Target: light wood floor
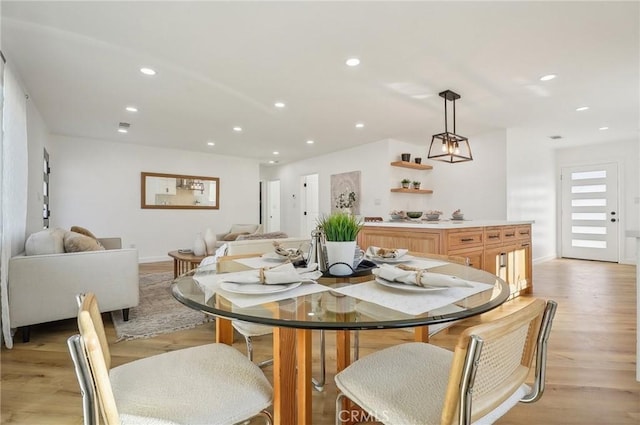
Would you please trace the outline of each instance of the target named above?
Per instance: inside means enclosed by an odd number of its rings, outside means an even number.
[[[518,405],[496,424],[503,425],[548,424],[640,425],[640,384],[635,379],[636,309],[635,266],[572,260],[555,260],[534,266],[535,296],[554,299],[559,305],[550,340],[546,391],[542,399],[532,405]],[[23,345],[18,334],[13,350],[1,349],[1,424],[82,424],[81,398],[66,344],[67,337],[77,332],[75,320],[67,320],[34,327],[30,342]],[[112,343],[113,365],[167,351],[212,342],[214,333],[213,324],[205,324],[197,328],[148,339]],[[323,393],[313,393],[314,424],[332,424],[335,393],[333,382],[334,365],[333,334],[328,334],[328,367],[327,384]],[[361,356],[383,347],[411,340],[412,334],[404,330],[389,331],[367,331],[361,333]],[[436,336],[431,342],[450,347],[459,329],[455,327],[450,331]],[[141,273],[172,270],[172,262],[141,265]],[[269,356],[270,342],[269,337],[256,340],[257,358]],[[111,341],[116,339],[109,315],[104,315],[106,330]],[[244,342],[238,337],[236,347],[244,352]],[[271,369],[266,367],[265,372],[270,378]]]

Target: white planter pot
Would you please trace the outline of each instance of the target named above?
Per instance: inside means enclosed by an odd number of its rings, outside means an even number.
[[[344,276],[354,273],[351,267],[354,262],[354,256],[356,244],[356,241],[340,242],[335,242],[327,241],[325,243],[328,266],[328,271],[331,275]],[[338,263],[346,263],[344,264],[336,264]]]
[[[207,250],[205,241],[201,233],[197,234],[195,239],[194,242],[193,250],[193,254],[197,256],[202,256],[206,255]]]

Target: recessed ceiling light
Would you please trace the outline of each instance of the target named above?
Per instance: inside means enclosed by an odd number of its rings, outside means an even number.
[[[142,68],[140,68],[140,72],[146,75],[147,75],[151,76],[156,75],[156,71],[150,68],[144,67]]]
[[[364,126],[364,124],[362,123],[356,123],[355,126],[357,128],[363,128]]]
[[[599,130],[607,130],[610,128],[607,126],[602,126],[604,127],[600,127]]]
[[[307,140],[306,143],[309,144],[313,144],[316,143],[312,140]]]
[[[241,132],[242,130],[242,128],[238,126],[234,127],[233,126],[233,130],[237,132]]]
[[[584,106],[576,108],[576,111],[584,111],[589,109],[589,107],[587,106]]]
[[[285,103],[281,102],[276,102],[275,101],[274,106],[278,108],[283,108],[285,107]]]
[[[547,74],[549,75],[545,75],[541,77],[540,76],[540,81],[549,81],[556,78],[557,76],[554,74]]]
[[[273,151],[273,155],[279,155],[279,152],[277,151]]]
[[[350,58],[346,61],[346,65],[352,67],[358,66],[360,64],[360,60],[357,58]]]
[[[138,109],[134,106],[128,106],[124,109],[126,109],[126,111],[131,112],[138,112]]]
[[[269,164],[273,164],[276,162],[273,160],[268,161]]]
[[[210,141],[206,143],[208,144],[206,145],[211,146],[215,146],[215,143],[211,141]]]
[[[125,128],[118,128],[118,130],[117,131],[121,133],[128,133],[128,130]]]

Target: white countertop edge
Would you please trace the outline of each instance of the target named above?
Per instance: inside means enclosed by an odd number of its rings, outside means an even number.
[[[380,222],[364,222],[365,227],[385,227],[408,228],[446,229],[482,227],[499,226],[512,226],[533,224],[535,221],[518,221],[496,220],[466,220],[460,221],[446,220],[442,220],[434,223],[423,220],[420,222],[394,222],[390,221]]]

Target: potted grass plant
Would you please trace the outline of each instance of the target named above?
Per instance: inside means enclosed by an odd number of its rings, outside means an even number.
[[[363,224],[356,216],[342,212],[335,212],[331,214],[322,216],[318,219],[317,224],[321,228],[326,240],[325,244],[327,256],[328,270],[330,274],[340,276],[349,275],[353,273],[352,265],[354,264],[354,258],[356,247],[356,238],[363,225]]]

